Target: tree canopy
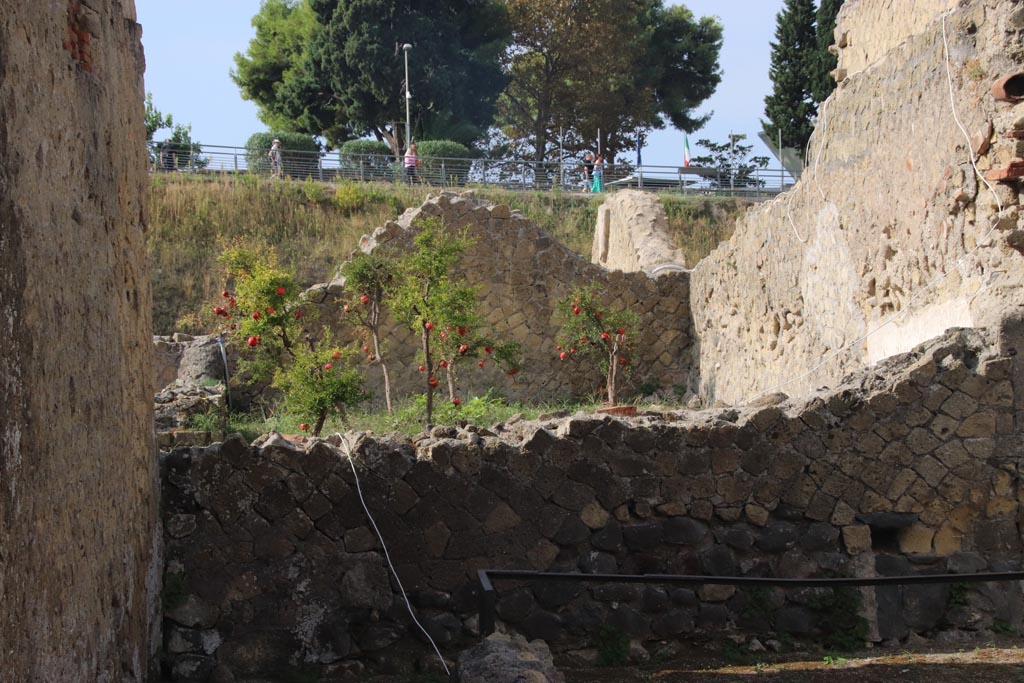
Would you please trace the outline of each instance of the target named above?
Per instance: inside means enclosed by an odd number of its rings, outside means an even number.
[[[769,71],[774,90],[765,98],[765,111],[766,121],[762,121],[763,129],[770,139],[775,140],[781,131],[782,146],[797,148],[803,157],[804,149],[813,129],[815,109],[811,93],[809,56],[815,52],[816,45],[815,22],[815,9],[813,0],[785,0],[784,8],[778,13]]]
[[[273,130],[294,130],[312,134],[321,132],[309,130],[290,121],[282,106],[282,93],[294,88],[294,82],[302,76],[301,68],[309,43],[318,28],[317,20],[307,0],[263,0],[259,12],[251,19],[256,35],[250,42],[246,53],[235,53],[235,69],[230,73],[232,80],[239,86],[243,98],[256,102],[260,120]]]
[[[448,139],[471,147],[497,126],[503,135],[535,159],[547,159],[557,147],[560,127],[570,134],[566,147],[571,152],[594,147],[598,138],[606,158],[635,147],[639,133],[668,125],[693,132],[710,116],[697,117],[693,111],[714,92],[721,78],[718,62],[723,30],[714,18],[697,18],[684,6],[665,7],[662,0],[433,0],[265,0],[253,21],[256,33],[245,54],[237,54],[233,77],[245,97],[259,104],[261,119],[272,128],[325,136],[333,148],[354,137],[369,136],[388,143],[396,154],[405,143],[405,71],[403,45],[409,44],[409,87],[414,139]]]
[[[830,95],[835,88],[836,82],[830,73],[837,67],[837,57],[829,51],[834,39],[834,31],[838,13],[843,4],[843,0],[820,0],[816,15],[816,50],[814,56],[814,62],[811,67],[811,87],[812,95],[816,103],[821,103]]]
[[[776,140],[781,130],[783,146],[797,148],[802,158],[814,126],[818,105],[826,99],[836,86],[830,72],[835,68],[836,59],[828,50],[832,43],[836,17],[844,0],[821,0],[816,11],[813,0],[786,0],[783,10],[777,16],[776,41],[772,43],[771,65],[769,71],[774,90],[765,100],[765,120],[761,121],[764,130],[769,139]]]
[[[722,27],[712,18],[697,19],[683,6],[665,8],[661,0],[594,0],[588,4],[566,0],[508,0],[513,43],[506,56],[506,67],[512,80],[499,102],[498,123],[508,139],[525,141],[533,159],[547,159],[558,146],[559,129],[571,132],[564,145],[571,152],[593,147],[598,138],[604,155],[611,160],[619,152],[635,148],[638,131],[665,127],[666,121],[683,130],[697,130],[709,117],[694,117],[693,110],[713,93],[722,76],[717,61],[722,42]]]
[[[504,4],[495,0],[437,0],[428,4],[417,0],[265,0],[254,23],[258,31],[246,55],[237,55],[236,83],[272,117],[282,116],[295,130],[325,136],[333,147],[355,135],[370,135],[388,142],[397,152],[405,116],[405,78],[402,45],[410,43],[409,74],[412,112],[418,137],[442,137],[470,144],[483,134],[493,118],[493,103],[506,83],[498,61],[507,37]],[[275,50],[268,46],[276,40],[283,45]]]

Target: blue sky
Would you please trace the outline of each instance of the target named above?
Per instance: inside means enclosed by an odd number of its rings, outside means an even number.
[[[142,26],[146,60],[145,89],[153,94],[157,109],[173,115],[176,123],[192,124],[194,140],[207,145],[241,146],[252,133],[266,130],[256,115],[255,105],[242,99],[229,76],[235,53],[246,49],[253,32],[250,21],[259,8],[260,0],[136,0],[138,18]],[[705,103],[699,112],[714,111],[711,121],[689,139],[694,155],[701,153],[694,143],[701,137],[724,143],[730,132],[746,134],[755,144],[754,154],[769,154],[756,137],[764,108],[763,101],[771,86],[768,74],[770,43],[774,36],[776,14],[781,10],[784,0],[685,0],[685,4],[698,16],[718,16],[724,27],[724,43],[720,59],[723,77],[715,95]],[[654,131],[642,152],[645,165],[681,165],[683,133],[674,130]]]

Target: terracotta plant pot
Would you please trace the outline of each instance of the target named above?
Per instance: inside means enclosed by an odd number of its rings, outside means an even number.
[[[617,406],[609,406],[597,409],[598,414],[599,413],[617,416],[628,417],[634,417],[637,413],[637,409],[635,405],[619,405]]]
[[[1024,101],[1024,71],[1006,76],[994,82],[991,89],[993,98],[998,101],[1002,101],[1014,103]]]

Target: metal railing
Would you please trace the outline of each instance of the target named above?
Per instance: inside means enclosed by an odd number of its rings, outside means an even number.
[[[280,176],[298,180],[310,179],[324,182],[357,181],[407,182],[443,187],[496,187],[513,190],[544,191],[559,190],[572,192],[589,190],[581,161],[535,161],[520,159],[476,159],[437,157],[420,157],[415,174],[408,174],[400,162],[390,155],[357,155],[334,152],[326,153],[283,149]],[[715,194],[756,198],[771,197],[791,187],[792,179],[784,169],[755,169],[747,174],[730,174],[714,168],[623,164],[607,164],[603,171],[604,191],[629,187],[689,194]],[[154,144],[149,151],[150,169],[156,172],[241,174],[250,173],[270,176],[273,172],[267,150],[212,145],[174,146]]]
[[[959,574],[926,574],[861,578],[802,578],[740,577],[655,574],[632,575],[568,573],[564,572],[543,572],[528,570],[480,569],[477,574],[480,586],[479,605],[479,617],[480,633],[483,638],[494,632],[497,597],[493,582],[497,579],[506,579],[579,582],[592,583],[635,583],[673,585],[703,585],[770,586],[788,588],[821,587],[828,588],[929,584],[991,582],[1024,580],[1024,571]]]

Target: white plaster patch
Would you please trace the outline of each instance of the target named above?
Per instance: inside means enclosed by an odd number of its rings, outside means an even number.
[[[974,327],[968,297],[961,297],[949,301],[933,304],[920,309],[912,316],[898,316],[872,333],[867,340],[867,362],[873,364],[891,356],[909,351],[920,343],[941,335],[948,329],[956,327]]]
[[[816,215],[814,239],[804,251],[799,278],[799,286],[803,300],[803,313],[805,320],[825,348],[832,350],[840,348],[863,335],[866,327],[864,317],[856,301],[860,283],[836,206],[830,202]]]

